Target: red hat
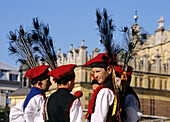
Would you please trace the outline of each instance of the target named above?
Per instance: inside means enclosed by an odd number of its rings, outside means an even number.
[[[69,65],[64,65],[60,66],[53,70],[48,73],[48,75],[53,77],[55,79],[60,80],[58,79],[63,79],[65,77],[69,75],[74,74],[74,68],[78,65],[72,64],[67,64]]]
[[[123,72],[122,65],[116,64],[118,65],[114,66],[114,68],[116,75],[122,75],[124,71]]]
[[[74,94],[74,96],[78,97],[76,98],[81,98],[83,95],[84,94],[80,91],[76,91]]]
[[[33,68],[29,70],[25,73],[25,77],[28,77],[29,81],[33,80],[32,79],[37,77],[41,75],[46,71],[48,70],[49,66],[50,65],[40,65],[42,66],[38,66]]]
[[[84,66],[91,65],[93,63],[99,62],[100,63],[105,63],[109,65],[113,65],[115,61],[115,58],[113,54],[113,59],[109,59],[108,54],[106,53],[99,53],[98,55],[90,60],[84,64]]]
[[[131,82],[131,76],[133,71],[133,67],[129,66],[128,67],[126,72],[124,71],[122,76],[122,80],[123,78],[126,82],[127,81]]]
[[[126,73],[127,76],[131,76],[131,75],[133,71],[133,67],[129,66],[128,67]]]

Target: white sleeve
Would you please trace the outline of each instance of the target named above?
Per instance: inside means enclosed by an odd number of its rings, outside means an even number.
[[[137,100],[134,95],[130,94],[127,96],[126,95],[125,104],[125,114],[126,112],[124,120],[127,122],[136,122],[141,118],[142,114],[139,110],[139,104]]]
[[[73,102],[71,107],[70,110],[70,122],[82,122],[83,115],[82,106],[80,101],[77,97],[76,101],[75,99],[74,102]]]
[[[10,122],[24,122],[24,115],[23,110],[23,106],[25,99],[21,101],[11,108],[10,114],[9,119],[10,117]]]
[[[106,122],[108,112],[109,108],[109,106],[110,106],[113,104],[114,100],[114,94],[112,90],[111,92],[111,90],[107,88],[102,88],[104,89],[101,89],[97,95],[96,101],[95,104],[95,108],[94,112],[91,117],[91,122]]]
[[[35,122],[35,118],[38,116],[44,100],[44,97],[41,95],[37,95],[30,99],[29,103],[28,101],[28,104],[25,109],[24,114],[24,118],[26,121],[27,122]]]
[[[41,106],[41,108],[34,120],[34,122],[45,122],[44,118],[44,114],[43,116],[44,113],[44,108],[45,110],[44,106],[45,107],[44,105],[45,103],[44,104],[45,100],[44,100]]]

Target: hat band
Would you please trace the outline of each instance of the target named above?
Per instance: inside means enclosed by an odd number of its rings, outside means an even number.
[[[56,78],[54,79],[56,83],[57,81],[57,84],[61,84],[66,83],[69,81],[73,80],[75,78],[75,74],[74,73],[69,75],[68,75],[63,78],[59,79]]]
[[[103,68],[107,68],[108,66],[108,64],[103,62],[96,62],[91,64],[91,68],[98,67]]]

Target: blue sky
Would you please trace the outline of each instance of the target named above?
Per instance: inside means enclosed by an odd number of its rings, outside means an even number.
[[[165,29],[168,30],[170,23],[170,6],[169,8],[170,2],[169,0],[123,0],[47,0],[1,0],[0,3],[0,61],[10,64],[16,67],[20,67],[16,64],[14,56],[9,56],[8,47],[9,41],[7,37],[8,32],[19,28],[19,25],[23,25],[27,31],[32,25],[32,18],[37,17],[44,22],[49,24],[50,28],[50,34],[53,38],[55,46],[56,52],[60,47],[62,53],[67,53],[71,44],[73,44],[73,48],[77,48],[81,45],[81,41],[85,39],[85,45],[88,46],[87,50],[89,55],[94,48],[99,48],[103,53],[103,46],[99,44],[99,39],[96,22],[96,18],[95,14],[96,8],[106,8],[114,21],[114,23],[117,27],[115,35],[115,39],[118,43],[122,39],[120,34],[118,30],[124,26],[131,26],[134,22],[133,16],[134,16],[136,9],[138,13],[138,24],[151,34],[154,34],[154,32],[158,26],[157,22],[160,18],[162,14],[165,21]]]

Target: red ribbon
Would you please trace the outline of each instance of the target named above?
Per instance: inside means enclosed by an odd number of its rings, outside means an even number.
[[[95,104],[94,106],[95,102],[95,100],[98,93],[103,87],[103,85],[101,85],[97,87],[96,90],[95,89],[89,104],[88,107],[88,111],[86,117],[86,119],[90,119],[89,116],[90,118],[89,113],[91,115],[94,111]]]

